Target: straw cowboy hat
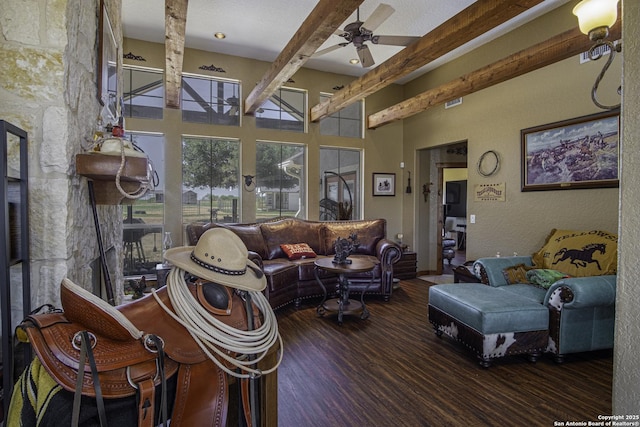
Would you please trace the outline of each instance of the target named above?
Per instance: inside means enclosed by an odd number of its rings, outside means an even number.
[[[261,269],[252,261],[248,259],[248,251],[245,245],[237,235],[229,230],[221,228],[212,228],[203,233],[199,239],[196,246],[187,246],[168,249],[163,257],[175,266],[180,268],[198,277],[227,286],[248,291],[262,291],[266,286],[266,279]]]

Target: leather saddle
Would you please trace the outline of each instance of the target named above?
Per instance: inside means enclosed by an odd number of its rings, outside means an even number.
[[[207,357],[190,335],[189,331],[176,320],[157,302],[152,294],[131,303],[114,307],[65,278],[61,286],[62,311],[32,315],[26,318],[19,327],[27,336],[35,352],[48,373],[66,390],[75,392],[77,384],[81,384],[82,395],[96,397],[96,382],[99,382],[99,392],[105,399],[137,396],[139,404],[138,426],[153,426],[153,410],[147,410],[154,405],[156,386],[163,384],[163,379],[177,374],[176,392],[171,419],[171,426],[213,426],[226,425],[228,397],[228,382],[226,373]],[[247,331],[248,321],[244,302],[237,292],[218,284],[197,281],[189,284],[189,289],[203,307],[227,325]],[[84,330],[89,339],[94,362],[93,367],[81,362],[82,350],[81,337]],[[174,313],[166,286],[155,292],[162,303]],[[254,305],[252,314],[255,324],[259,324],[258,312]],[[251,417],[246,403],[244,409],[245,416]],[[79,381],[80,365],[85,365]]]

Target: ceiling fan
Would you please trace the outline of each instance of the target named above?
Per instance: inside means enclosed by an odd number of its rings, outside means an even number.
[[[365,69],[375,64],[373,57],[368,47],[364,42],[370,42],[374,44],[401,46],[406,46],[419,39],[419,37],[406,36],[374,35],[373,32],[396,11],[388,4],[381,3],[366,21],[360,21],[359,8],[357,10],[357,17],[355,21],[346,25],[343,30],[339,30],[335,33],[347,41],[315,52],[312,56],[317,57],[346,46],[352,43],[356,48],[360,62]]]
[[[215,96],[212,97],[222,102],[220,103],[224,105],[231,107],[224,113],[229,116],[234,116],[238,114],[240,104],[240,100],[237,96],[233,95],[233,96],[226,98],[219,97]]]

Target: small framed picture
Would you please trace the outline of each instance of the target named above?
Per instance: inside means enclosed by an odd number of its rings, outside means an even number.
[[[395,173],[373,173],[373,196],[395,196]]]

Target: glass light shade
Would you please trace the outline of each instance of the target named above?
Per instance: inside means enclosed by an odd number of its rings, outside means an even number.
[[[588,35],[590,31],[599,27],[610,27],[615,24],[617,17],[617,4],[619,0],[583,0],[574,7],[573,12],[578,18],[580,31]]]

